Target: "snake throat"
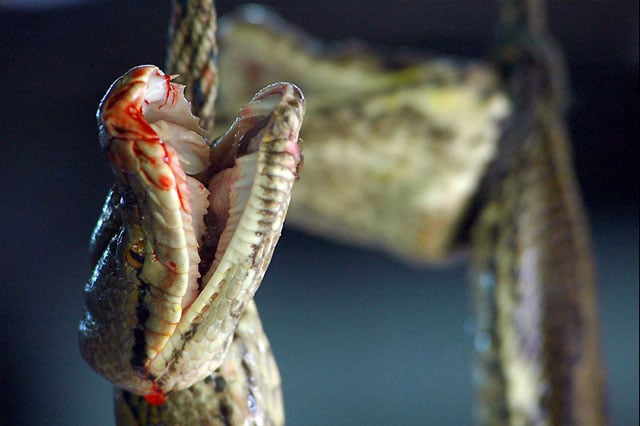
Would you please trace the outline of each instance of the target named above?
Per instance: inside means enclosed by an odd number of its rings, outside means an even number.
[[[145,396],[152,403],[162,404],[168,392],[186,387],[205,376],[221,362],[240,314],[258,287],[278,238],[301,157],[298,136],[304,110],[304,100],[298,88],[285,82],[264,88],[241,111],[229,131],[212,143],[208,142],[184,95],[184,87],[175,83],[155,66],[140,66],[132,69],[114,83],[105,96],[98,111],[101,142],[114,172],[123,227],[98,263],[88,288],[88,312],[81,326],[81,338],[93,338],[94,321],[90,304],[92,293],[101,291],[100,280],[114,280],[103,271],[109,249],[122,251],[118,266],[132,288],[123,304],[128,306],[127,318],[121,319],[130,330],[128,364],[125,368],[133,371],[135,378],[121,377],[125,373],[106,371],[83,348],[83,354],[96,369],[120,387]],[[190,346],[216,346],[217,354],[201,362],[194,358],[207,358],[206,351]],[[197,355],[184,358],[190,350]]]

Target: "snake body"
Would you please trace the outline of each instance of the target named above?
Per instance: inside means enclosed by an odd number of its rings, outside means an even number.
[[[602,362],[599,351],[597,312],[593,303],[594,285],[591,256],[584,219],[574,197],[566,197],[564,185],[573,185],[562,168],[566,153],[562,152],[565,136],[561,131],[538,128],[527,137],[528,148],[518,156],[517,171],[511,171],[495,188],[473,230],[473,282],[477,327],[474,341],[478,359],[477,371],[475,376],[479,397],[477,415],[482,424],[601,425],[607,423]],[[539,112],[544,120],[551,119],[543,112]]]
[[[164,404],[158,405],[151,404],[142,396],[122,390],[116,389],[115,398],[115,413],[118,424],[129,425],[239,425],[243,424],[268,425],[284,425],[284,410],[278,369],[267,338],[262,328],[255,304],[252,300],[247,306],[234,333],[231,344],[220,366],[211,374],[189,388],[179,391],[173,392]]]
[[[509,1],[503,6],[501,60],[502,71],[514,106],[514,115],[501,137],[497,158],[486,179],[484,207],[474,225],[472,237],[472,271],[478,325],[475,338],[478,360],[477,383],[479,392],[478,417],[482,424],[601,425],[608,423],[602,358],[600,354],[595,284],[589,231],[572,165],[569,141],[563,118],[565,105],[562,60],[544,24],[541,1]]]
[[[278,370],[254,371],[251,363],[239,361],[248,354],[259,363],[274,364],[254,307],[245,312],[265,272],[281,230],[301,157],[298,136],[304,110],[303,94],[294,86],[282,82],[262,89],[242,110],[229,131],[212,143],[208,143],[183,94],[183,88],[153,65],[134,68],[114,83],[102,101],[98,113],[102,145],[109,159],[117,182],[108,199],[93,239],[97,262],[86,291],[87,311],[79,329],[84,359],[120,389],[118,399],[139,417],[144,410],[129,393],[143,396],[147,404],[171,407],[166,401],[185,397],[178,392],[206,379],[215,384],[213,392],[223,393],[228,402],[211,416],[234,417],[244,410],[242,403],[268,420],[281,424]],[[219,372],[224,382],[211,377],[229,352],[235,357],[220,368],[231,370],[231,376]],[[238,397],[238,375],[243,376],[256,390]],[[242,364],[248,370],[242,375],[232,365]],[[124,409],[118,407],[117,414],[126,418]],[[247,324],[237,328],[241,316]],[[247,336],[259,338],[250,343]]]

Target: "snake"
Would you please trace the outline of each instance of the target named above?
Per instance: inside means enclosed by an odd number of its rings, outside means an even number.
[[[252,299],[262,279],[279,237],[302,156],[297,138],[304,112],[304,97],[297,87],[283,83],[267,86],[248,102],[225,134],[210,143],[184,96],[184,88],[154,66],[135,67],[114,83],[100,104],[98,115],[101,143],[117,180],[108,198],[92,239],[96,267],[87,289],[87,310],[80,327],[82,353],[87,362],[117,386],[116,411],[119,424],[212,424],[216,418],[223,424],[253,417],[267,419],[269,424],[279,424],[282,411],[278,375]],[[220,401],[210,410],[198,411],[199,421],[184,413],[190,405],[198,405],[209,393]]]
[[[561,57],[545,25],[542,0],[505,0],[501,4],[499,39],[493,64],[409,57],[385,58],[363,46],[345,50],[320,43],[262,7],[249,6],[221,21],[219,30],[212,0],[173,1],[166,73],[151,65],[133,68],[110,87],[97,112],[101,144],[116,179],[90,241],[94,271],[85,289],[87,310],[79,328],[82,356],[99,373],[114,383],[115,421],[123,425],[188,425],[285,424],[279,372],[252,298],[263,278],[288,211],[288,223],[321,236],[380,249],[412,262],[436,262],[468,252],[475,309],[476,387],[478,424],[602,425],[607,423],[606,388],[599,345],[593,264],[587,223],[571,163],[571,153],[564,122],[563,73]],[[304,178],[294,185],[302,168],[301,134],[305,141]]]

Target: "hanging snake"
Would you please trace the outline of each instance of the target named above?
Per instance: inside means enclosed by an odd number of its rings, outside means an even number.
[[[97,110],[100,140],[116,179],[92,237],[93,274],[86,288],[86,312],[80,326],[81,353],[92,367],[115,384],[115,411],[118,425],[284,424],[284,415],[278,370],[252,299],[265,273],[289,207],[289,223],[320,235],[379,248],[416,262],[438,262],[460,251],[470,251],[476,310],[478,420],[480,424],[606,424],[606,412],[588,231],[575,179],[564,125],[560,60],[544,25],[542,1],[503,1],[497,70],[483,63],[416,59],[383,60],[368,48],[334,52],[263,9],[251,6],[223,21],[219,33],[221,52],[217,48],[215,10],[211,0],[174,1],[166,73],[151,65],[133,68],[111,86]],[[305,171],[293,190],[303,162],[299,134],[305,109]]]

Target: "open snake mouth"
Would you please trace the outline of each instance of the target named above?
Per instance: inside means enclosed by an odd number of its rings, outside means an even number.
[[[112,85],[101,104],[98,115],[102,143],[116,177],[116,186],[121,198],[122,214],[127,243],[123,256],[126,271],[138,287],[131,366],[154,384],[181,355],[185,337],[195,334],[194,326],[217,297],[225,291],[226,279],[214,276],[229,249],[241,252],[241,243],[233,245],[235,240],[248,242],[254,253],[243,253],[254,261],[266,251],[259,246],[267,242],[266,257],[270,258],[274,238],[263,239],[265,235],[279,230],[277,221],[271,224],[261,216],[284,218],[289,197],[256,196],[258,192],[271,195],[284,191],[279,184],[279,170],[297,172],[301,157],[298,135],[304,109],[302,93],[292,84],[278,83],[261,90],[241,111],[229,131],[214,141],[208,142],[184,95],[184,86],[171,82],[172,78],[153,66],[141,66],[131,70]],[[252,298],[255,287],[246,290]]]

